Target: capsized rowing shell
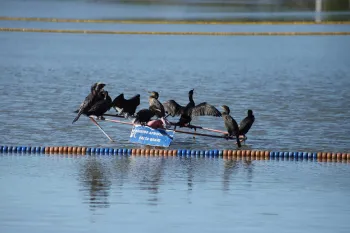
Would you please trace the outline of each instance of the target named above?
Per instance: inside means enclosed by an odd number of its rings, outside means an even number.
[[[129,142],[153,146],[165,147],[169,147],[174,138],[175,131],[171,130],[159,129],[154,129],[150,127],[146,126],[138,125],[134,125],[131,131]]]

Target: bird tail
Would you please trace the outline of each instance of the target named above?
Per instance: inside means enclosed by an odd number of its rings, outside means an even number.
[[[241,147],[241,144],[240,139],[238,134],[236,137],[236,141],[239,148]]]
[[[74,119],[72,123],[72,124],[78,120],[82,113],[82,111],[81,111],[79,112],[78,113],[78,114]]]
[[[74,111],[74,113],[78,113],[79,111],[79,109],[78,109]]]

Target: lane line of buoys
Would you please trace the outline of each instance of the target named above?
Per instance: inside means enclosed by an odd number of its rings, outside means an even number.
[[[248,158],[253,160],[258,159],[262,159],[266,160],[273,159],[287,159],[310,160],[345,161],[350,161],[350,153],[330,152],[290,152],[276,151],[254,150],[221,150],[217,149],[209,150],[169,149],[136,148],[110,148],[71,146],[49,146],[45,147],[17,146],[0,146],[0,153],[5,154],[48,154],[71,155],[106,155],[111,156],[115,155],[136,156],[166,156],[189,157],[220,157],[230,159]]]
[[[0,16],[0,21],[27,21],[42,22],[65,23],[105,23],[128,24],[200,24],[215,25],[219,24],[226,25],[323,25],[346,24],[350,24],[350,21],[319,21],[321,22],[313,21],[236,21],[202,20],[161,20],[129,19],[84,19],[62,18],[56,18],[34,17],[18,17]]]
[[[338,32],[193,32],[189,31],[185,32],[169,31],[125,31],[103,30],[92,30],[70,29],[51,29],[29,28],[0,28],[0,31],[7,32],[17,32],[52,33],[59,33],[82,34],[98,34],[133,35],[163,35],[186,36],[247,36],[342,36],[340,35],[346,36],[350,35],[350,31]]]

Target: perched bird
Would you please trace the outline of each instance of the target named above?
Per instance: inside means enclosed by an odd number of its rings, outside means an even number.
[[[153,116],[155,116],[155,112],[149,109],[143,109],[139,110],[136,114],[135,118],[133,122],[135,123],[139,123],[144,126],[145,125],[150,121]]]
[[[100,93],[103,89],[105,85],[106,84],[100,83],[96,83],[92,85],[91,88],[89,95],[85,98],[84,102],[81,104],[79,109],[77,113],[79,113],[78,114],[73,121],[72,124],[78,120],[81,115],[82,114],[86,114],[92,106],[94,104],[98,101],[104,98]]]
[[[138,94],[134,96],[129,99],[125,99],[124,96],[124,94],[122,93],[114,99],[112,103],[112,107],[121,114],[125,114],[125,117],[132,116],[135,114],[136,109],[140,104],[140,95]]]
[[[94,91],[98,94],[99,93],[102,91],[105,85],[106,84],[100,83],[95,83],[91,86],[90,91],[90,93],[81,104],[77,110],[73,112],[78,113],[80,109],[84,104],[85,102],[85,100],[91,98],[88,96],[91,96]],[[103,98],[103,96],[99,95],[97,96],[95,101],[99,101],[98,100]]]
[[[158,101],[159,96],[158,92],[153,91],[148,93],[152,94],[149,97],[149,110],[151,110],[158,118],[165,117],[165,110],[163,105]]]
[[[224,124],[228,132],[228,137],[233,136],[235,136],[238,147],[241,147],[241,143],[239,137],[239,128],[237,123],[230,114],[230,110],[228,106],[224,105],[221,106],[223,110],[222,115],[224,122]]]
[[[240,122],[239,127],[239,134],[245,136],[248,132],[253,124],[255,120],[255,118],[253,114],[253,111],[249,109],[247,112],[248,115]]]
[[[112,100],[108,93],[108,91],[103,90],[100,94],[104,97],[103,99],[98,101],[94,104],[91,107],[87,112],[86,115],[88,116],[93,115],[101,119],[103,119],[103,117],[102,115],[108,111],[112,106]]]
[[[221,117],[221,114],[219,110],[214,107],[214,106],[207,103],[208,102],[203,102],[197,105],[195,105],[195,103],[193,99],[193,93],[194,89],[190,90],[188,94],[189,98],[189,102],[185,107],[179,106],[181,107],[179,111],[181,113],[179,121],[175,124],[181,127],[185,126],[189,126],[191,128],[190,124],[192,120],[193,117],[198,116],[210,116]],[[176,105],[173,105],[172,108],[180,108]],[[169,102],[169,105],[171,105],[171,102]]]
[[[174,100],[169,100],[165,102],[164,101],[163,105],[166,112],[168,114],[173,117],[178,116],[180,116],[185,108],[186,107],[184,107],[180,105]]]

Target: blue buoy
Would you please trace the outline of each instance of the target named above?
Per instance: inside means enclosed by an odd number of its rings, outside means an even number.
[[[209,155],[209,154],[208,150],[206,150],[205,149],[204,154],[207,158]]]
[[[271,151],[270,154],[270,156],[271,158],[275,156],[275,152]]]
[[[293,152],[294,159],[295,158],[299,157],[298,156],[298,152]]]
[[[219,150],[219,156],[223,156],[223,150]]]
[[[219,156],[219,150],[213,150],[213,154],[215,157]]]
[[[40,150],[41,153],[45,153],[45,147],[41,147]]]
[[[209,150],[208,153],[210,157],[213,157],[214,153],[213,154],[213,150]]]
[[[90,154],[91,152],[91,148],[87,148],[86,153],[86,154]]]
[[[36,151],[36,147],[32,147],[31,149],[31,153],[35,153]]]
[[[100,148],[96,148],[95,151],[96,154],[100,154]]]
[[[17,153],[17,147],[13,147],[12,151],[15,153]]]
[[[116,156],[118,154],[118,150],[116,149],[114,149],[114,151],[113,155]]]
[[[192,150],[191,153],[191,155],[195,156],[196,155],[196,151],[194,150]]]
[[[27,147],[26,150],[27,153],[30,153],[31,151],[31,147]]]
[[[8,151],[8,147],[6,146],[5,145],[2,149],[3,152],[7,152]]]
[[[182,152],[181,148],[180,150],[179,148],[177,151],[177,156],[180,156]]]
[[[284,152],[283,156],[284,158],[288,158],[289,157],[289,153],[288,152]]]
[[[303,152],[298,152],[298,157],[301,158],[303,157]]]
[[[96,153],[96,148],[91,148],[91,153],[94,154]]]
[[[123,153],[123,149],[119,148],[118,150],[118,154],[121,155]]]
[[[126,149],[127,148],[123,149],[123,154],[126,155],[127,155],[128,150]]]
[[[132,149],[128,149],[127,152],[128,155],[131,155],[132,153]]]
[[[191,150],[186,150],[186,155],[189,156],[191,155]]]
[[[186,156],[187,152],[187,150],[183,149],[181,154],[182,156]]]
[[[303,152],[303,157],[304,159],[308,159],[308,153],[307,152]]]
[[[313,158],[316,159],[317,159],[317,153],[315,151],[313,154]]]
[[[0,146],[0,153],[4,152],[3,151],[3,146]]]

